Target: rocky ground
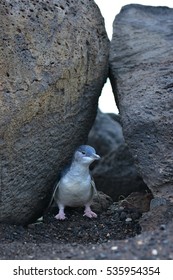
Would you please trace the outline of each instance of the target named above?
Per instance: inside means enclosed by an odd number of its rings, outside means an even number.
[[[141,233],[141,228],[139,222],[142,213],[135,208],[122,207],[117,203],[113,203],[107,210],[99,214],[97,219],[90,219],[83,216],[83,209],[67,209],[67,220],[63,221],[57,221],[54,217],[55,209],[45,215],[42,220],[37,223],[31,224],[26,227],[0,224],[0,259],[173,259],[173,224],[165,225],[163,224],[157,227],[154,231]]]

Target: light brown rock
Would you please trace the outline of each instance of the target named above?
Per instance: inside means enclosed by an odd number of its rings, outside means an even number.
[[[0,5],[0,87],[0,211],[0,222],[4,222],[25,224],[40,216],[47,203],[52,191],[52,186],[63,166],[68,162],[76,147],[86,141],[87,135],[95,117],[96,113],[98,98],[107,76],[109,43],[105,30],[104,22],[99,10],[94,1],[70,0],[31,1],[1,0]]]

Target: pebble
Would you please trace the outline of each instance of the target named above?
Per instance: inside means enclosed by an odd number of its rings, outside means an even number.
[[[118,246],[115,246],[111,247],[111,250],[114,251],[118,250]]]
[[[161,198],[157,197],[153,199],[152,199],[150,203],[150,210],[154,209],[154,208],[159,206],[166,205],[167,204],[167,200],[165,198]]]
[[[66,229],[69,231],[71,231],[73,229],[69,227],[69,228]]]
[[[131,216],[133,220],[139,219],[141,215],[140,213],[135,212],[130,214],[132,215]]]
[[[160,227],[161,230],[165,230],[166,229],[166,225],[165,224],[161,224]]]
[[[128,216],[127,215],[124,211],[122,213],[121,211],[120,218],[122,220],[126,220],[124,219]]]
[[[142,240],[138,240],[137,243],[139,245],[143,245],[144,244]]]
[[[100,259],[105,259],[106,257],[107,256],[103,253],[100,253],[99,256]]]
[[[159,252],[155,249],[152,249],[152,255],[157,255],[158,253]]]
[[[125,219],[125,222],[129,223],[127,222],[132,222],[132,218],[129,218],[129,217]]]

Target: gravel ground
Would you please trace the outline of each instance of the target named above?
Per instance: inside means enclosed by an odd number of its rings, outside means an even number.
[[[95,248],[101,244],[107,244],[112,240],[118,240],[133,237],[140,233],[139,219],[142,213],[134,209],[127,209],[120,207],[117,203],[113,203],[108,209],[108,210],[98,215],[97,219],[90,219],[86,217],[83,217],[83,209],[67,209],[66,211],[67,219],[63,221],[59,221],[54,218],[57,209],[54,208],[53,210],[45,215],[42,222],[31,224],[26,227],[0,224],[0,238],[1,242],[0,246],[1,248],[0,255],[1,259],[44,259],[61,258],[59,259],[78,258],[81,254],[76,252],[82,248],[88,248],[90,247]]]
[[[0,259],[88,259],[173,259],[173,224],[158,226],[157,230],[140,234],[141,230],[139,223],[141,213],[135,209],[130,209],[124,208],[116,203],[113,203],[108,210],[98,215],[98,219],[90,219],[83,216],[83,209],[66,209],[68,219],[64,221],[57,221],[54,217],[55,211],[53,210],[45,215],[43,221],[29,225],[26,227],[0,224]]]

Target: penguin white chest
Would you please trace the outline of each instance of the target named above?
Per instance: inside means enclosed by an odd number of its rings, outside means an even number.
[[[75,176],[65,175],[60,182],[59,188],[58,191],[58,199],[60,203],[61,201],[63,205],[67,206],[71,206],[73,207],[78,206],[82,206],[84,205],[90,200],[92,192],[91,185],[91,179],[90,175],[87,176],[81,179],[81,176]]]

